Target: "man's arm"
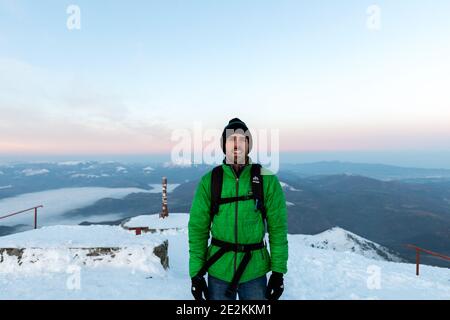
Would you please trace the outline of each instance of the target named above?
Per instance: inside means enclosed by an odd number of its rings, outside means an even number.
[[[269,183],[267,190],[268,192],[265,196],[265,204],[267,212],[267,222],[269,237],[271,260],[271,268],[273,272],[286,273],[287,271],[288,250],[287,229],[287,213],[285,197],[283,190],[276,175],[273,174],[264,176]]]
[[[203,176],[198,185],[196,191],[191,207],[188,227],[189,243],[189,273],[191,278],[195,276],[202,267],[206,260],[206,255],[208,244],[210,225],[210,175]]]

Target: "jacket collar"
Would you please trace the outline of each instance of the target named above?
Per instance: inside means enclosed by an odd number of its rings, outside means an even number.
[[[226,162],[226,158],[225,156],[222,162],[222,166],[224,170],[224,172],[234,178],[235,177],[235,173],[233,168],[231,164],[227,164]],[[247,156],[247,162],[241,170],[239,176],[239,177],[242,176],[245,171],[249,170],[250,166],[251,168],[252,160],[250,156]]]

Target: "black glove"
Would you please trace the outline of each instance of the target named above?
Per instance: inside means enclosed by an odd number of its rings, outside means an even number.
[[[283,273],[276,272],[272,272],[272,273],[269,279],[266,292],[266,298],[269,300],[278,300],[282,294],[284,290],[283,277]]]
[[[191,292],[195,299],[196,300],[208,300],[208,289],[205,278],[200,276],[196,276],[191,279],[192,282],[191,287]],[[204,294],[204,298],[203,299],[202,294]]]

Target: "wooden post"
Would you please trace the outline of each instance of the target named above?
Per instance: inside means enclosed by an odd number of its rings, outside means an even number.
[[[37,229],[37,207],[35,207],[34,210],[34,229]]]
[[[165,218],[169,216],[167,201],[167,179],[168,178],[164,177],[162,179],[162,211],[160,215],[161,218]]]
[[[416,249],[416,275],[419,276],[419,272],[420,256],[420,250],[418,249]]]

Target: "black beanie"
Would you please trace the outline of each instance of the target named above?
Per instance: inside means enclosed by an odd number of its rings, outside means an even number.
[[[252,136],[245,123],[238,118],[234,118],[229,121],[228,125],[224,128],[221,138],[221,146],[224,153],[226,153],[225,148],[226,140],[229,136],[233,134],[235,130],[241,129],[243,134],[245,135],[248,142],[249,148],[248,152],[250,153],[250,152],[252,148]],[[231,132],[227,133],[227,131],[228,129]]]

